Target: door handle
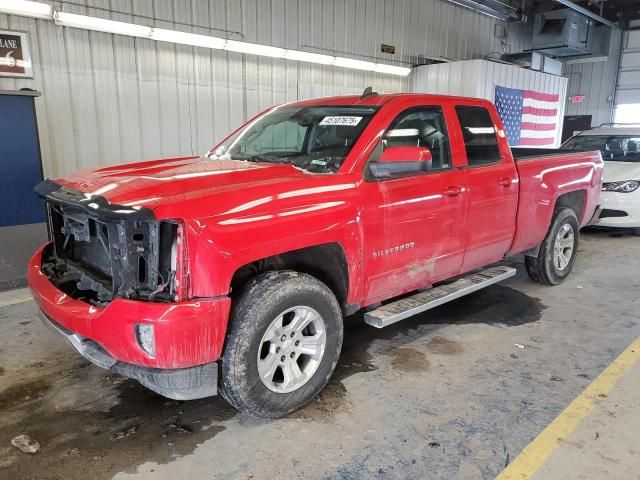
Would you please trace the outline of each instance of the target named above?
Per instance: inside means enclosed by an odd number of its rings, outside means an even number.
[[[443,191],[444,195],[449,196],[456,196],[462,193],[462,188],[458,186],[449,186]]]
[[[498,182],[500,186],[509,187],[513,183],[513,179],[509,177],[502,177]]]

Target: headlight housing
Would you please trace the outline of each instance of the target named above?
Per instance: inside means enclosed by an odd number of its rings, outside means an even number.
[[[612,182],[607,182],[603,183],[602,191],[608,191],[624,193],[631,193],[640,188],[640,180],[628,180],[624,181]]]
[[[154,326],[150,324],[137,324],[135,327],[135,336],[138,343],[141,348],[151,357],[155,357],[155,343]]]

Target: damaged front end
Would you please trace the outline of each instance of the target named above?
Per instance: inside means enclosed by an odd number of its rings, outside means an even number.
[[[81,300],[97,306],[104,306],[116,297],[162,302],[180,300],[185,288],[179,288],[179,277],[188,277],[180,271],[182,254],[180,246],[184,244],[181,223],[175,220],[155,220],[152,210],[141,207],[130,207],[111,204],[103,197],[72,190],[50,181],[44,181],[36,187],[36,192],[46,200],[49,235],[52,242],[43,252],[42,271],[57,288],[72,298]]]
[[[102,196],[80,192],[46,180],[35,188],[46,202],[50,243],[36,253],[30,262],[27,274],[30,287],[39,306],[44,323],[58,333],[85,358],[100,367],[136,380],[150,389],[169,398],[182,400],[208,397],[217,394],[217,371],[230,303],[229,298],[212,298],[190,301],[187,246],[182,220],[156,219],[152,210],[141,207],[111,204]]]

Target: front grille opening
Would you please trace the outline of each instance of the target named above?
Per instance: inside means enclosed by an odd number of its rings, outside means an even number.
[[[69,208],[68,212],[55,205],[51,205],[49,209],[49,219],[56,255],[61,259],[73,262],[81,266],[87,272],[100,279],[110,281],[113,276],[111,257],[109,246],[110,239],[106,224],[89,217],[78,210]]]
[[[83,197],[78,193],[78,198],[68,202],[47,201],[48,225],[52,243],[43,255],[42,269],[51,282],[71,298],[82,300],[94,305],[105,306],[116,297],[154,301],[173,301],[175,297],[175,281],[178,254],[177,245],[178,224],[170,220],[154,221],[152,215],[133,217],[114,215],[113,210],[88,209],[80,203]]]
[[[623,217],[627,217],[628,216],[627,212],[619,210],[611,209],[602,209],[601,213],[599,218]]]
[[[57,288],[73,299],[81,300],[94,305],[103,306],[111,300],[113,296],[113,286],[110,278],[102,277],[84,268],[75,262],[58,258],[54,252],[54,247],[51,243],[43,250],[42,268],[44,273]]]
[[[138,259],[138,280],[141,284],[146,282],[147,274],[147,264],[146,259],[142,256],[141,255]]]

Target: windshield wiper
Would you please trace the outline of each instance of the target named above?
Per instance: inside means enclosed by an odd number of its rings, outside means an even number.
[[[256,162],[268,162],[273,163],[273,160],[264,156],[257,154],[253,155],[251,155],[243,157],[235,156],[229,157],[233,160],[245,161]]]
[[[295,164],[295,160],[288,156],[282,157],[268,157],[264,155],[257,154],[244,157],[231,157],[232,160],[236,160],[256,162],[276,163],[285,164]]]

